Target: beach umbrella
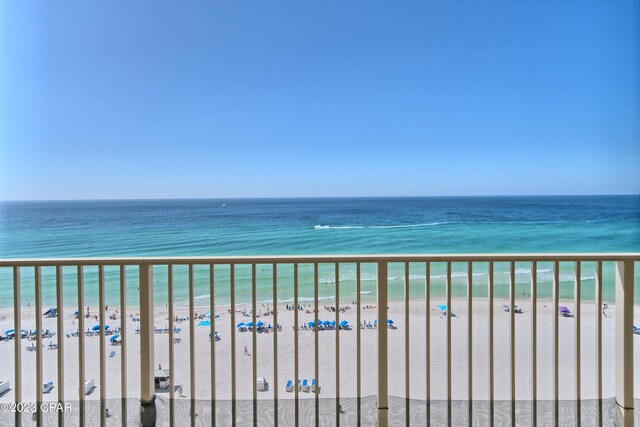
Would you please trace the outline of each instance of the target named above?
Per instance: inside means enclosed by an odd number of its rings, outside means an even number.
[[[253,322],[250,322],[246,323],[247,328],[248,327],[252,327],[253,326]]]
[[[98,331],[100,329],[100,325],[94,325],[92,328],[93,331]]]
[[[348,321],[346,320],[342,320],[339,325],[339,326],[343,327],[347,325],[348,323]]]
[[[310,327],[314,327],[315,325],[316,324],[312,321],[309,321],[307,325]]]
[[[244,322],[241,322],[237,324],[237,328],[239,328],[243,326],[245,326]]]
[[[564,306],[560,306],[559,308],[559,312],[562,313],[570,313],[570,311],[568,307]]]
[[[5,330],[5,334],[10,334],[15,332],[15,329],[10,329],[6,331]]]
[[[325,321],[321,323],[325,326],[329,326],[331,323],[330,321],[326,320]]]
[[[256,324],[257,327],[260,327],[264,325],[265,324],[261,321],[258,321]]]
[[[374,319],[374,324],[377,324],[378,323],[377,318],[375,321]]]
[[[336,322],[334,321],[332,321],[330,322],[331,326],[335,326],[336,324]]]
[[[438,305],[437,307],[442,311],[446,311],[447,307],[446,305]]]
[[[387,323],[390,325],[394,323],[393,320],[389,319],[388,318]]]
[[[120,335],[113,335],[115,336],[111,336],[109,339],[109,341],[113,342],[114,341],[119,338],[120,338]]]
[[[110,326],[109,325],[105,325],[105,329],[110,329]]]

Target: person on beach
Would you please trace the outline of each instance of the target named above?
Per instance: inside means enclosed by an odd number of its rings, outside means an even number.
[[[248,356],[250,356],[250,352],[249,354],[247,346],[244,346],[244,354]]]
[[[608,306],[607,304],[603,304],[602,312],[603,316],[608,318],[607,314],[606,313],[607,308],[608,310]]]

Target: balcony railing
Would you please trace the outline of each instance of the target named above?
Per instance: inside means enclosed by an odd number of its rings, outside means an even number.
[[[364,424],[388,425],[391,420],[407,424],[492,422],[498,415],[511,421],[526,419],[533,425],[544,419],[559,426],[569,419],[579,425],[586,411],[598,424],[634,425],[634,270],[640,254],[325,255],[320,256],[188,257],[62,259],[0,259],[0,286],[13,291],[12,306],[13,322],[0,345],[0,381],[11,386],[0,395],[1,408],[15,410],[15,414],[0,413],[0,421],[79,423],[139,422],[143,425],[178,423],[235,425]],[[86,330],[91,325],[85,294],[96,287],[98,350],[88,353]],[[572,351],[561,346],[563,304],[573,304]],[[188,335],[187,372],[180,373],[176,350],[183,335]],[[57,341],[52,352],[45,351],[44,322],[54,322]],[[261,395],[258,365],[266,371],[269,362],[268,399]],[[46,299],[55,300],[55,318],[43,320],[43,289]],[[21,331],[32,321],[35,327],[31,348],[25,348]],[[527,330],[517,327],[517,305],[527,305]],[[610,342],[603,338],[603,318],[615,317]],[[539,356],[550,347],[551,371],[541,372]],[[603,366],[603,349],[615,353],[613,366]],[[55,372],[45,366],[56,365],[53,392],[41,387]],[[541,264],[549,267],[550,285],[538,278]],[[198,325],[207,328],[210,340],[198,342]],[[571,378],[571,395],[561,394],[562,380]],[[111,362],[112,341],[117,343],[119,365]],[[250,320],[248,332],[238,332],[238,320]],[[506,314],[496,320],[497,301],[503,301]],[[364,334],[375,334],[375,345],[363,345]],[[561,280],[561,271],[574,273],[572,283]],[[118,305],[118,314],[108,319],[108,305]],[[347,354],[340,345],[352,341],[355,352]],[[593,296],[585,299],[585,283],[593,284]],[[97,389],[87,395],[85,381],[93,382]],[[464,344],[464,352],[457,362],[454,349]],[[611,287],[603,286],[603,275],[611,273]],[[584,350],[586,338],[595,343],[587,355]],[[586,280],[581,274],[586,267],[595,273]],[[606,314],[605,297],[616,304]],[[586,304],[595,315],[582,319]],[[526,265],[527,280],[516,279]],[[252,336],[244,351],[237,344]],[[318,325],[328,315],[336,323]],[[386,327],[393,313],[397,327]],[[516,341],[523,330],[529,342]],[[167,327],[156,329],[159,316]],[[238,307],[244,307],[246,317],[240,319]],[[208,304],[198,305],[204,291]],[[339,326],[349,316],[352,326]],[[498,271],[507,282],[497,284]],[[320,367],[331,366],[329,377]],[[259,344],[259,335],[272,336]],[[34,360],[24,354],[33,348]],[[594,376],[583,383],[586,371]],[[262,318],[269,327],[257,327]],[[590,338],[582,332],[593,327]],[[73,411],[58,410],[70,404]],[[118,328],[118,339],[109,331]],[[27,314],[35,308],[33,321]],[[298,383],[308,377],[310,385]],[[526,388],[518,376],[526,378]]]

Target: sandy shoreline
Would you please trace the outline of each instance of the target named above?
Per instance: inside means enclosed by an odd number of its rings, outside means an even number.
[[[410,390],[412,399],[424,399],[426,394],[425,331],[425,313],[431,317],[431,399],[446,399],[446,320],[434,308],[445,300],[432,298],[431,308],[425,311],[424,300],[410,300]],[[488,299],[473,297],[473,399],[488,400]],[[456,317],[452,318],[452,398],[467,399],[467,329],[468,311],[465,299],[454,298],[452,304]],[[524,313],[516,315],[516,399],[527,400],[531,398],[531,314],[529,300],[517,300]],[[389,330],[389,394],[405,397],[405,346],[404,303],[395,301],[389,304],[389,316],[398,328]],[[99,384],[99,336],[85,337],[87,379],[94,379],[97,388],[86,399],[99,399],[99,388],[106,386],[108,398],[120,398],[121,347],[106,343],[106,354],[116,351],[115,357],[106,359],[107,385]],[[552,306],[550,300],[538,300],[538,399],[552,398]],[[509,316],[501,307],[506,299],[495,299],[494,306],[495,399],[509,399]],[[582,396],[586,399],[595,398],[595,315],[601,315],[592,301],[581,304],[582,314],[581,328]],[[278,320],[283,329],[278,333],[278,394],[280,399],[293,399],[293,394],[285,391],[286,381],[294,379],[294,312],[279,303]],[[340,332],[340,396],[356,397],[356,309],[352,307],[339,314],[340,320],[347,319],[354,329]],[[227,307],[217,307],[215,321],[221,340],[216,343],[216,394],[219,399],[231,399],[230,366],[230,337],[232,327]],[[575,318],[561,318],[559,320],[560,336],[560,399],[575,398],[574,338]],[[196,399],[207,399],[211,396],[209,326],[196,326],[201,320],[194,320],[195,336]],[[235,327],[237,399],[252,399],[252,357],[244,354],[244,346],[251,352],[253,335],[249,332],[238,332]],[[319,354],[321,397],[335,397],[335,330],[319,331]],[[128,397],[139,397],[139,337],[134,330],[140,325],[128,317],[137,312],[136,307],[127,307],[127,333]],[[176,399],[189,399],[189,321],[175,323],[182,331],[176,335],[182,342],[175,344],[175,384],[182,387],[182,396],[176,393]],[[363,329],[361,333],[362,368],[362,394],[376,394],[376,329]],[[78,337],[55,337],[43,340],[43,346],[65,340],[65,397],[74,401],[78,394]],[[605,398],[614,393],[614,306],[610,306],[607,318],[603,318],[603,388]],[[272,399],[274,395],[273,348],[273,333],[257,334],[257,367],[259,377],[264,376],[269,385],[268,391],[258,393],[258,399]],[[314,379],[314,332],[302,329],[299,333],[299,379]],[[23,401],[35,401],[35,352],[22,350]],[[43,348],[43,379],[55,383],[52,392],[43,395],[45,400],[57,400],[57,351]],[[1,341],[0,346],[0,381],[14,381],[14,341]],[[169,334],[155,334],[155,363],[168,368]],[[73,314],[76,308],[66,307],[63,316],[65,333],[75,332],[78,324]],[[1,309],[0,314],[0,332],[13,328],[13,309]],[[22,308],[22,329],[35,329],[34,307]],[[155,311],[155,326],[161,328],[168,326],[167,309],[162,307]],[[251,321],[240,312],[251,310],[251,305],[238,305],[235,322]],[[361,309],[361,320],[374,323],[375,310]],[[322,300],[318,317],[323,320],[335,320],[335,313],[324,310]],[[299,325],[313,320],[314,314],[299,310]],[[57,318],[44,318],[43,328],[55,331]],[[0,397],[0,402],[14,401],[15,393],[11,390]],[[175,308],[177,317],[188,317],[188,309]],[[94,318],[85,319],[85,330],[98,323]],[[258,319],[273,325],[273,317],[262,314]],[[107,323],[114,329],[121,321],[107,318]],[[302,392],[300,398],[313,398],[315,394]],[[564,301],[560,303],[574,309],[574,301]],[[21,343],[23,349],[33,343],[24,338]],[[640,362],[637,339],[634,358]],[[257,311],[264,313],[268,307],[259,305]],[[120,307],[109,306],[109,315]],[[640,372],[635,370],[636,380],[640,379]],[[207,310],[203,307],[194,311],[202,312]]]

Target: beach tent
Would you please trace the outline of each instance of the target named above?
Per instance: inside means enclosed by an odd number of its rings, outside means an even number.
[[[53,317],[57,316],[57,308],[50,308],[45,312],[44,311],[43,316],[46,317]]]

